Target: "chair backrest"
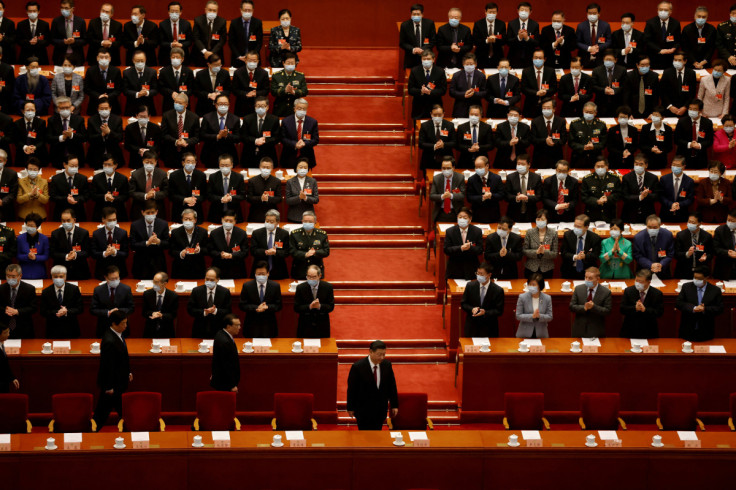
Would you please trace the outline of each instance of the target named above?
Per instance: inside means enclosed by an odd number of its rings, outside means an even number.
[[[131,392],[122,394],[122,417],[124,420],[124,430],[131,432],[157,432],[161,429],[159,420],[161,416],[161,406],[162,394],[154,392]]]
[[[658,416],[664,430],[695,430],[697,426],[698,395],[694,393],[658,393]]]
[[[88,393],[65,393],[52,395],[52,405],[54,424],[54,432],[60,433],[69,432],[89,432],[91,429],[91,423],[93,408],[93,395]]]
[[[28,417],[28,395],[22,394],[0,394],[0,422],[0,433],[26,433],[28,429],[26,421]]]
[[[504,397],[504,404],[505,414],[510,429],[518,429],[537,430],[543,428],[544,393],[506,393]]]
[[[619,427],[620,395],[617,393],[581,393],[580,398],[580,408],[581,416],[585,425],[586,429],[599,430],[615,430]]]
[[[233,392],[209,391],[197,393],[196,406],[200,430],[213,430],[226,431],[233,430],[235,423],[234,424],[236,405],[236,394]]]
[[[313,413],[314,395],[310,393],[274,393],[274,415],[279,430],[312,430],[312,419]]]
[[[398,400],[400,409],[396,417],[390,419],[394,430],[427,430],[427,415],[428,395],[425,393],[398,393]]]

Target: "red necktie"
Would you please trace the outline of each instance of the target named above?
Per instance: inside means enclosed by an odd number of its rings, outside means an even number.
[[[557,201],[558,204],[564,204],[565,200],[564,199],[564,193],[563,182],[559,180],[559,183]],[[560,209],[556,211],[559,215],[563,215],[563,211],[564,210]]]
[[[577,94],[579,89],[579,78],[575,78],[574,82],[574,86],[575,94]]]
[[[108,40],[109,38],[108,25],[106,22],[103,27],[103,40]]]
[[[550,137],[551,135],[551,121],[549,120],[546,121],[547,129],[547,136]]]
[[[147,174],[147,175],[145,192],[148,193],[152,188],[152,174],[151,173]]]
[[[177,25],[175,22],[172,26],[172,39],[174,42],[178,42],[178,34]]]
[[[593,289],[589,289],[587,299],[588,302],[593,301]]]
[[[112,232],[110,231],[108,231],[108,235],[107,242],[108,245],[112,245],[113,243],[113,239]]]
[[[302,138],[302,125],[303,121],[300,119],[298,119],[297,124],[297,141],[301,140]],[[297,156],[301,155],[300,154],[300,150],[297,150]]]
[[[184,131],[184,126],[183,115],[179,115],[178,118],[178,134],[179,138],[181,138]]]
[[[378,387],[378,380],[377,371],[378,367],[377,365],[373,367],[373,377],[376,387]]]
[[[444,199],[443,210],[444,214],[449,214],[451,211],[451,198]],[[445,189],[446,192],[451,192],[451,179],[446,178],[446,182]]]
[[[249,70],[249,80],[251,84],[252,84],[254,77],[253,72],[250,72]]]
[[[597,44],[596,41],[596,33],[597,35],[596,28],[596,24],[594,24],[591,28],[591,46]]]

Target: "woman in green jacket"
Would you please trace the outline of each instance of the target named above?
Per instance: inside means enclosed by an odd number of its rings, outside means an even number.
[[[629,265],[633,258],[631,242],[621,236],[624,226],[623,220],[618,219],[613,219],[610,225],[610,237],[602,241],[600,260],[600,277],[603,279],[629,279],[633,277],[631,269]]]

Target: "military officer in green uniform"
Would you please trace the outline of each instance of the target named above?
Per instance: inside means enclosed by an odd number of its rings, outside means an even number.
[[[736,8],[733,8],[730,13],[730,20],[720,23],[717,28],[717,33],[716,46],[718,53],[717,57],[728,61],[730,68],[736,68]]]
[[[12,261],[16,256],[16,237],[13,229],[4,225],[0,225],[0,271],[5,271],[5,269]]]
[[[274,73],[271,80],[271,93],[275,99],[273,107],[273,114],[280,117],[290,116],[294,113],[293,104],[296,99],[304,97],[308,94],[308,90],[305,75],[301,72],[296,71],[296,56],[292,53],[285,55],[284,66],[284,70]]]
[[[595,103],[591,102],[587,102],[583,108],[583,119],[579,119],[572,122],[569,129],[569,144],[572,149],[571,162],[571,168],[590,169],[594,166],[596,160],[606,146],[607,126],[597,118],[597,107]]]
[[[621,182],[618,176],[609,172],[609,165],[606,158],[601,155],[597,159],[594,169],[594,173],[583,178],[581,186],[581,198],[585,206],[585,214],[589,217],[591,221],[603,221],[608,222],[617,217],[616,213],[617,209],[617,202],[622,199],[621,188]]]
[[[302,218],[303,227],[294,230],[290,233],[289,246],[290,254],[293,258],[291,273],[291,277],[296,280],[303,280],[306,278],[307,270],[310,265],[317,265],[322,271],[322,275],[324,279],[324,268],[323,259],[330,254],[328,237],[325,231],[320,229],[315,228],[316,220],[316,215],[311,211],[304,211]]]

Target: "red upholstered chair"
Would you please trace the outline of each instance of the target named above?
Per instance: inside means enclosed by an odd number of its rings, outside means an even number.
[[[543,427],[549,430],[550,428],[548,421],[543,417],[544,403],[544,393],[505,393],[504,402],[505,415],[503,419],[503,424],[506,429],[529,430],[537,430]]]
[[[221,431],[240,430],[241,426],[239,420],[235,417],[236,401],[236,394],[233,392],[208,391],[197,393],[196,405],[197,413],[197,417],[193,424],[194,430]]]
[[[48,426],[50,432],[57,432],[61,433],[70,432],[95,432],[97,429],[96,424],[92,417],[93,409],[93,395],[88,393],[70,393],[68,394],[56,394],[52,396],[52,402],[53,418]]]
[[[626,423],[619,417],[620,403],[620,395],[617,393],[581,393],[580,398],[580,414],[579,423],[582,430],[616,430],[619,426],[626,431]]]
[[[271,423],[273,430],[317,430],[317,423],[312,416],[313,410],[314,396],[310,393],[274,393],[274,417]]]
[[[736,428],[734,425],[734,420],[736,417],[736,393],[732,393],[730,396],[730,416],[728,420],[728,425],[733,432]]]
[[[701,420],[697,418],[698,400],[698,395],[694,393],[658,393],[658,417],[656,422],[659,429],[664,430],[695,430],[698,426],[703,432],[705,428]]]
[[[395,418],[388,418],[387,424],[389,429],[404,430],[420,430],[433,429],[433,424],[430,418],[427,417],[427,413],[428,397],[426,393],[399,393],[398,398],[400,410]]]
[[[150,392],[131,392],[122,394],[122,414],[118,426],[120,432],[152,432],[165,430],[165,424],[161,417],[161,411],[162,397],[160,393]]]
[[[28,419],[28,395],[22,394],[0,394],[0,429],[0,433],[30,433],[32,429],[32,425]]]

